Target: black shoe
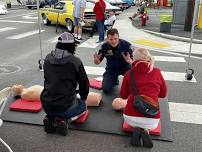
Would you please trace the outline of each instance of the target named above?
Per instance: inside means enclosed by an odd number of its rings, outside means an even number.
[[[77,38],[78,41],[82,41],[84,39],[82,38]]]
[[[61,135],[66,136],[68,131],[68,124],[66,120],[55,120],[55,124],[56,132]]]
[[[142,133],[141,137],[142,135],[143,147],[149,148],[152,148],[153,147],[153,143],[151,137],[146,131],[142,130],[142,131],[141,135]]]
[[[75,41],[75,43],[76,45],[80,44],[80,40],[79,42],[76,38]]]
[[[132,136],[131,142],[132,146],[139,147],[141,146],[141,132],[140,128],[137,128],[133,131]]]
[[[53,120],[52,122],[51,118],[49,118],[46,116],[43,121],[44,125],[44,128],[45,132],[50,133],[54,133],[56,131],[53,125]]]

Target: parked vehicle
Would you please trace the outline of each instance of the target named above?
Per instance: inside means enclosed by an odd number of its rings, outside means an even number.
[[[57,0],[39,0],[39,7],[42,8],[47,5],[53,5],[59,1]],[[26,7],[29,9],[36,8],[37,6],[37,0],[27,0],[26,3]]]
[[[0,4],[0,15],[5,14],[9,13],[8,12],[5,6]]]
[[[42,17],[43,21],[43,24],[48,25],[52,24],[50,22],[57,23],[60,25],[66,26],[67,31],[72,32],[73,32],[74,27],[73,20],[74,22],[73,11],[74,6],[71,1],[67,0],[69,1],[61,1],[57,3],[52,7],[45,7],[40,9],[40,13]],[[94,25],[95,19],[95,15],[93,11],[94,6],[94,2],[87,2],[85,11],[84,16],[85,25],[82,27],[86,28],[91,27]],[[119,8],[112,6],[109,4],[108,3],[106,9],[107,11],[112,10],[119,11]]]
[[[130,6],[125,2],[124,2],[121,0],[104,0],[110,3],[111,5],[119,7],[122,11],[128,8]]]
[[[134,0],[122,0],[122,1],[127,3],[129,7],[135,5]]]

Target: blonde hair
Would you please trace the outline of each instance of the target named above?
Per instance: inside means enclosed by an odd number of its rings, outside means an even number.
[[[133,55],[134,60],[143,60],[148,62],[153,65],[155,61],[154,62],[154,57],[150,54],[149,50],[144,48],[138,48],[134,50]]]

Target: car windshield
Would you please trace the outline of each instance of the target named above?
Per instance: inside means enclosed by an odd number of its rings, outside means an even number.
[[[60,2],[55,5],[55,9],[61,9],[59,10],[65,9],[65,3],[64,2]]]

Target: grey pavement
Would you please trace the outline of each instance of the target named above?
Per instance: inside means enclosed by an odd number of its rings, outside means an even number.
[[[159,9],[148,8],[149,21],[148,19],[147,24],[144,28],[143,26],[142,28],[141,23],[139,18],[137,17],[133,23],[133,27],[134,26],[137,28],[145,30],[145,31],[156,35],[159,36],[171,39],[173,39],[181,41],[189,42],[190,40],[190,38],[191,32],[184,31],[184,25],[180,25],[174,24],[171,25],[171,32],[167,33],[161,33],[160,30],[160,14],[171,15],[172,15],[172,8],[163,9],[159,8]],[[200,30],[197,28],[195,28],[194,33],[194,42],[198,43],[202,43],[202,30]],[[133,8],[134,13],[137,9],[137,7],[133,7]]]
[[[156,42],[167,45],[169,47],[163,48],[159,48],[152,46],[144,45],[135,43],[135,45],[141,47],[145,47],[149,49],[156,49],[160,51],[176,52],[181,53],[188,54],[189,52],[190,44],[189,42],[177,41],[174,38],[170,39],[163,37],[158,36],[160,35],[149,34],[151,33],[146,32],[142,29],[135,27],[131,21],[126,17],[132,16],[132,15],[134,12],[134,7],[129,9],[124,12],[124,15],[121,14],[118,18],[117,22],[116,20],[114,28],[115,27],[120,30],[120,35],[122,36],[134,44],[134,42],[132,41],[138,40],[145,39],[143,40],[148,40]],[[191,54],[192,52],[193,54],[194,55],[201,55],[202,53],[202,49],[201,51],[202,44],[194,43],[192,46]]]

